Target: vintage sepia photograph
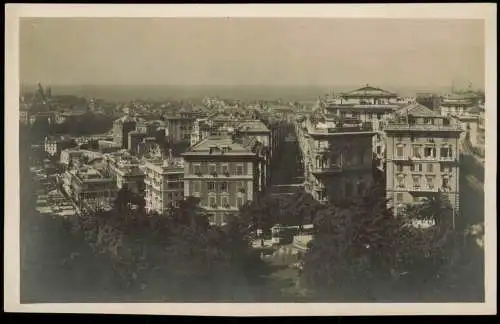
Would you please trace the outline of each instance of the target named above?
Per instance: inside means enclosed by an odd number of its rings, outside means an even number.
[[[487,114],[496,108],[496,89],[493,102],[487,86],[487,71],[485,18],[318,17],[240,17],[236,15],[168,17],[73,17],[36,15],[18,18],[18,84],[13,84],[17,107],[6,107],[18,120],[18,171],[7,171],[19,176],[19,241],[18,297],[20,305],[79,303],[276,303],[420,303],[486,303],[485,214],[496,213],[496,201],[485,202],[485,183],[496,178],[496,163],[486,165],[488,154],[496,155],[496,129],[492,139],[486,129],[497,125]]]

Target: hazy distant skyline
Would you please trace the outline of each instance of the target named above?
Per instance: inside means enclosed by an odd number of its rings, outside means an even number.
[[[20,78],[23,83],[32,84],[38,82],[57,85],[323,85],[358,85],[392,86],[439,87],[450,85],[453,79],[472,82],[474,88],[484,88],[485,64],[484,20],[388,19],[290,18],[147,18],[22,18],[20,24]]]

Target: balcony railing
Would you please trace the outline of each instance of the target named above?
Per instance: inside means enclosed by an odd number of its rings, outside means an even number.
[[[312,165],[311,170],[314,173],[320,173],[324,174],[331,173],[337,173],[342,172],[342,167],[340,166],[329,166],[321,167]]]
[[[408,191],[419,192],[437,192],[438,190],[438,188],[434,186],[413,186],[409,188]]]
[[[444,157],[443,156],[439,156],[438,159],[440,161],[447,161],[451,162],[456,161],[456,158],[452,156],[448,156]]]
[[[308,132],[314,134],[334,134],[341,133],[364,132],[372,132],[373,128],[371,123],[362,123],[359,125],[352,125],[346,126],[348,125],[334,127],[330,127],[320,128],[312,126],[308,127]]]
[[[462,128],[458,125],[448,125],[418,124],[396,123],[388,123],[384,125],[384,130],[408,130],[431,131],[448,131],[461,132]]]

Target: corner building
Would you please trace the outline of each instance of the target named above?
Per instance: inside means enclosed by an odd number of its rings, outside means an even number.
[[[395,215],[399,214],[407,205],[421,202],[424,198],[429,197],[439,192],[443,193],[452,206],[456,215],[459,211],[459,138],[461,131],[461,126],[452,118],[443,116],[420,104],[411,104],[397,112],[393,118],[385,125],[387,156],[386,189],[390,207],[394,208]]]
[[[252,150],[256,141],[243,141],[230,135],[222,135],[218,136],[212,135],[193,146],[183,154],[184,160],[184,197],[199,197],[201,207],[211,214],[210,223],[223,226],[226,222],[226,215],[235,213],[248,201],[253,200],[259,189],[259,155]]]
[[[375,133],[370,122],[363,123],[359,119],[347,118],[327,117],[319,113],[299,120],[297,132],[304,165],[305,189],[317,200],[323,203],[328,202],[333,203],[363,195],[373,181],[372,172],[372,138]]]

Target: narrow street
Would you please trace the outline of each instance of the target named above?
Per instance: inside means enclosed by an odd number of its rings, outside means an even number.
[[[278,197],[284,197],[299,192],[303,189],[303,184],[304,180],[303,171],[300,161],[300,149],[297,140],[284,141],[281,151],[276,158],[277,160],[272,170],[271,185],[269,189],[269,194]]]

